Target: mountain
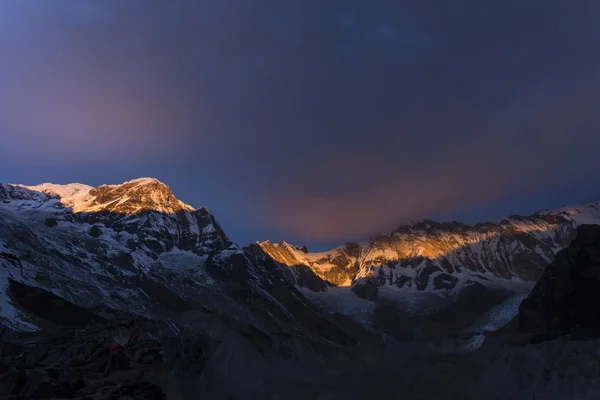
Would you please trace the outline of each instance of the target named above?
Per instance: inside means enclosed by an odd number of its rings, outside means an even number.
[[[204,208],[196,210],[175,198],[168,186],[154,179],[144,178],[127,182],[121,185],[105,185],[95,188],[78,184],[62,185],[44,184],[32,187],[8,185],[0,185],[0,198],[4,203],[3,211],[7,218],[20,219],[24,215],[31,215],[33,219],[43,218],[44,224],[50,228],[56,228],[51,235],[56,236],[57,231],[64,232],[63,225],[74,224],[89,228],[91,237],[101,237],[104,228],[120,234],[118,241],[126,241],[129,247],[141,247],[155,255],[175,247],[201,254],[211,250],[224,249],[232,244],[208,210]]]
[[[168,280],[170,276],[209,288],[214,281],[204,269],[209,253],[225,263],[237,253],[244,254],[226,236],[212,215],[204,208],[196,210],[176,200],[167,186],[153,179],[139,179],[119,185],[102,186],[95,188],[77,184],[63,186],[46,184],[33,187],[0,185],[0,247],[18,260],[6,265],[10,277],[16,281],[47,289],[71,302],[88,307],[101,305],[145,315],[155,314],[162,305],[149,306],[148,291],[169,291],[164,285],[176,284]],[[186,284],[180,283],[180,290],[185,290]],[[137,287],[152,286],[141,291]],[[173,297],[173,303],[183,303]]]
[[[168,186],[152,178],[142,178],[116,185],[88,186],[80,184],[26,186],[0,183],[0,396],[37,399],[61,397],[198,399],[203,398],[399,398],[437,397],[478,398],[489,391],[489,384],[476,385],[464,376],[478,376],[496,382],[498,360],[514,369],[516,360],[534,353],[531,371],[537,371],[537,353],[547,356],[543,349],[512,350],[496,342],[500,331],[516,314],[520,334],[535,338],[595,332],[594,304],[597,228],[584,226],[600,222],[600,204],[566,208],[476,225],[424,221],[407,225],[363,243],[349,243],[329,251],[312,254],[306,247],[268,241],[241,247],[232,242],[214,216],[205,208],[195,208],[178,200]],[[110,345],[134,337],[134,332],[142,338],[127,347],[127,358],[110,368]],[[511,392],[517,383],[509,388],[512,398],[531,398],[534,389],[521,396]],[[562,354],[562,347],[550,345],[551,355]],[[512,382],[519,382],[523,375],[512,374]],[[367,383],[349,387],[347,381]],[[430,385],[443,380],[447,385]]]
[[[189,361],[177,346],[164,354],[168,365],[190,364],[180,372],[178,384],[189,388],[189,397],[203,391],[219,398],[236,397],[265,376],[285,380],[283,364],[294,360],[294,369],[303,362],[310,363],[325,355],[335,359],[341,349],[363,348],[375,337],[348,318],[322,311],[305,298],[288,280],[279,266],[258,248],[243,249],[230,240],[212,214],[205,208],[196,209],[177,200],[170,188],[155,179],[143,178],[116,185],[104,185],[95,188],[80,184],[31,186],[0,184],[0,328],[13,332],[11,346],[21,349],[22,353],[3,356],[28,359],[49,346],[37,333],[49,338],[77,330],[76,336],[89,343],[97,343],[95,331],[113,332],[116,321],[131,321],[163,344],[187,339],[205,355]],[[22,364],[28,375],[39,377],[26,384],[6,389],[0,396],[16,391],[26,398],[45,398],[29,386],[58,387],[60,378],[45,370],[46,361],[40,363]],[[78,361],[66,353],[60,359],[76,368]],[[13,364],[8,363],[6,374],[16,374]],[[213,383],[206,383],[211,370]],[[96,363],[106,362],[106,353]],[[288,367],[289,377],[297,374]],[[250,364],[255,367],[250,371],[245,367]]]
[[[269,241],[259,243],[262,249],[281,264],[295,268],[307,267],[325,281],[337,286],[352,286],[358,295],[371,299],[375,297],[379,287],[393,287],[414,291],[459,290],[470,284],[477,282],[487,285],[509,283],[513,281],[535,282],[558,251],[567,246],[574,237],[578,226],[584,223],[600,223],[600,202],[588,205],[541,212],[528,216],[511,216],[495,222],[468,225],[457,222],[445,222],[423,221],[400,227],[390,233],[374,236],[366,243],[350,243],[326,252],[310,253],[306,249],[283,242],[276,244]]]

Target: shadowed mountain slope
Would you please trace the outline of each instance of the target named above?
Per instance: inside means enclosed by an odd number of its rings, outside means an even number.
[[[519,310],[518,325],[518,332],[525,334],[533,341],[555,338],[562,335],[568,335],[581,338],[600,338],[600,315],[597,310],[600,305],[600,226],[589,225],[579,227],[577,236],[569,246],[557,254],[555,261],[548,266],[530,294],[522,303]]]

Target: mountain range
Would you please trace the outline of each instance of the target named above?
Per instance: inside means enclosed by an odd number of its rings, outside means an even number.
[[[92,344],[91,326],[102,326],[106,332],[113,332],[121,320],[147,331],[151,346],[160,346],[168,372],[148,376],[147,364],[135,366],[141,371],[133,381],[113,385],[106,398],[127,391],[131,385],[142,391],[141,376],[159,392],[172,398],[187,398],[185,393],[202,393],[208,398],[244,398],[249,388],[265,396],[278,390],[257,387],[266,382],[285,382],[290,386],[300,373],[317,374],[312,365],[324,362],[345,364],[350,359],[363,363],[390,352],[388,336],[403,341],[408,329],[412,339],[448,349],[446,341],[451,336],[453,349],[479,349],[487,336],[483,332],[501,328],[517,315],[519,304],[559,253],[573,241],[581,225],[600,224],[600,203],[543,211],[527,216],[512,216],[493,222],[470,225],[454,222],[419,221],[376,236],[362,243],[349,242],[329,251],[313,253],[303,246],[267,241],[241,246],[231,241],[209,209],[192,207],[178,200],[168,186],[153,178],[142,178],[116,185],[89,186],[80,184],[27,186],[0,183],[0,320],[7,343],[19,343],[20,352],[0,354],[14,362],[17,356],[25,360],[42,345],[32,339],[41,332],[64,335],[77,329]],[[63,379],[41,367],[50,350],[30,364],[22,385],[5,389],[0,376],[0,392],[37,399],[59,389],[40,390]],[[82,384],[68,386],[75,396],[93,388],[90,372],[74,369]],[[198,357],[188,360],[174,344],[183,340],[201,350]],[[311,397],[309,388],[297,391],[297,398]],[[5,365],[6,375],[15,371]],[[61,361],[71,366],[71,358]],[[33,373],[37,380],[26,380]]]
[[[375,236],[365,243],[350,243],[326,252],[312,253],[305,247],[294,246],[283,241],[276,244],[269,241],[258,243],[264,251],[281,264],[290,267],[308,267],[318,276],[329,284],[337,286],[368,285],[373,287],[370,291],[361,290],[357,292],[369,296],[374,296],[379,286],[392,286],[405,290],[458,290],[474,282],[490,284],[506,281],[536,281],[558,251],[567,246],[575,236],[577,227],[583,224],[600,224],[600,202],[579,207],[570,207],[549,211],[542,211],[529,216],[510,216],[499,221],[468,225],[457,222],[438,222],[427,220],[399,227],[390,233]],[[298,279],[299,286],[304,284],[303,279]]]

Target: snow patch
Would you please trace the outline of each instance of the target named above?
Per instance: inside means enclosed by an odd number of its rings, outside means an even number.
[[[513,318],[517,316],[521,302],[527,297],[528,293],[518,293],[507,300],[503,303],[491,309],[483,319],[479,329],[483,331],[490,332],[495,331],[502,328],[508,324]]]
[[[123,184],[107,185],[107,186],[111,187],[115,187],[127,184],[129,184],[146,185],[156,183],[163,184],[158,179],[151,177],[141,177],[139,178],[134,179],[121,183]]]
[[[552,262],[552,259],[548,257],[546,253],[538,246],[536,246],[535,249],[536,253],[540,255],[545,262],[550,263]]]
[[[204,234],[208,234],[216,232],[216,230],[213,224],[208,224],[202,229],[202,233]]]
[[[73,201],[77,198],[87,195],[94,187],[78,183],[74,183],[61,185],[61,184],[45,183],[33,186],[19,185],[18,186],[31,190],[51,195],[57,195],[64,201],[69,202]]]

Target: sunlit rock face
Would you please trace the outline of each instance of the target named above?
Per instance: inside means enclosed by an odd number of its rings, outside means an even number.
[[[287,250],[287,244],[277,247],[268,241],[261,244],[252,244],[245,249],[260,259],[262,263],[273,262],[279,263],[279,268],[290,284],[302,288],[306,288],[314,292],[319,292],[326,291],[332,284],[320,277],[309,267],[303,264],[295,264],[295,260],[292,253]],[[269,253],[265,252],[265,247],[270,249]]]
[[[400,227],[392,232],[375,236],[365,243],[350,243],[326,252],[312,253],[284,242],[274,244],[268,241],[259,244],[265,252],[283,265],[292,266],[304,265],[310,268],[320,277],[337,286],[356,285],[360,280],[369,279],[369,284],[362,283],[355,293],[368,293],[369,298],[373,297],[373,281],[379,286],[393,286],[409,290],[455,290],[473,282],[489,283],[514,280],[531,281],[537,280],[558,251],[567,246],[573,238],[579,225],[585,223],[600,223],[600,212],[596,203],[584,206],[540,212],[529,216],[512,216],[499,221],[470,225],[454,222],[423,221]]]
[[[94,198],[88,203],[75,210],[80,212],[85,211],[103,211],[120,214],[133,214],[148,211],[158,211],[164,213],[175,213],[183,211],[194,211],[192,207],[178,200],[173,194],[169,187],[155,179],[147,178],[143,178],[118,185],[104,185],[90,190],[89,195]]]
[[[149,211],[155,211],[165,213],[175,213],[183,211],[193,211],[194,208],[178,200],[173,194],[169,187],[156,179],[152,178],[140,178],[116,185],[103,185],[95,188],[77,183],[68,185],[44,184],[33,186],[19,186],[25,189],[45,194],[50,197],[58,199],[60,203],[66,207],[71,207],[74,213],[89,212],[108,212],[118,214],[134,214]],[[11,184],[13,188],[18,187]]]

